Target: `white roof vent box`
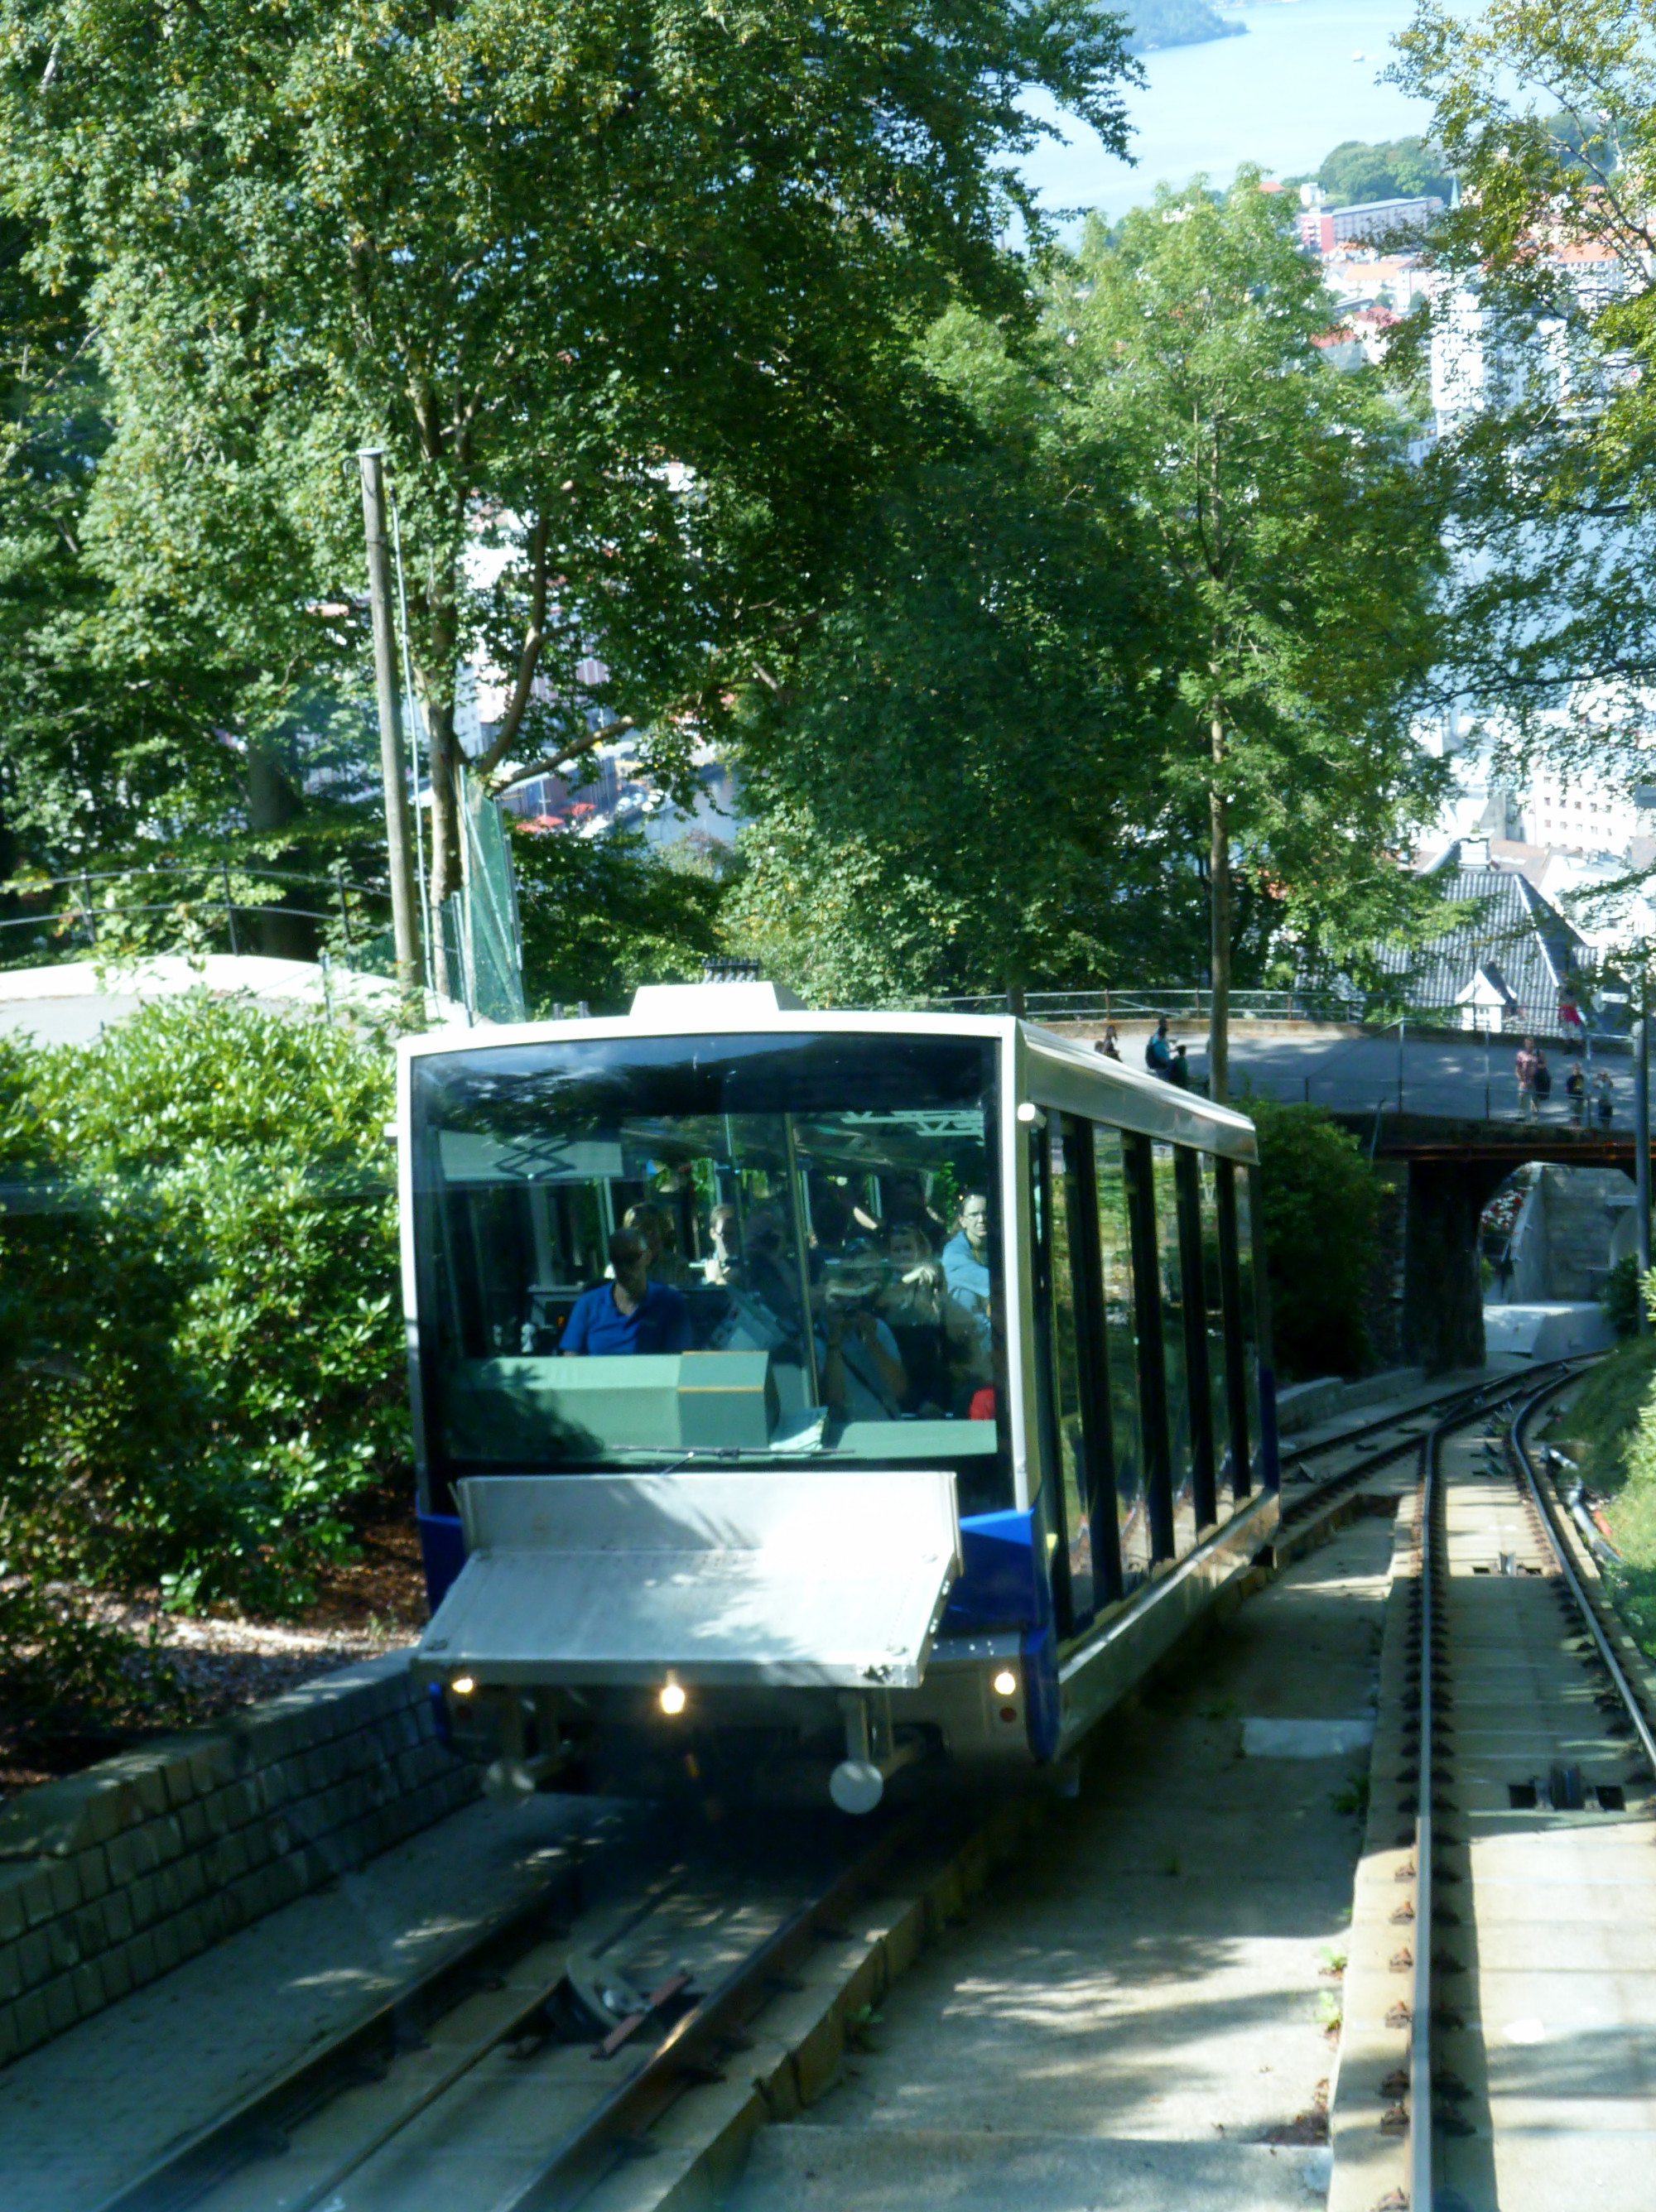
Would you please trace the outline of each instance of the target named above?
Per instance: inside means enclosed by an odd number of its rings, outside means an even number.
[[[760,978],[757,960],[707,961],[700,983],[646,985],[635,991],[630,1012],[631,1019],[669,1023],[679,1020],[761,1020],[782,1012],[806,1011],[804,1003],[792,990]]]

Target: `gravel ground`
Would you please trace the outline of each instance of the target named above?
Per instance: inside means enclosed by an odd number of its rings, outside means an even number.
[[[97,1600],[88,1610],[100,1624],[120,1628],[141,1648],[128,1666],[133,1680],[132,1705],[145,1719],[88,1714],[9,1717],[0,1712],[0,1799],[45,1780],[75,1771],[156,1734],[201,1723],[277,1694],[335,1668],[412,1640],[425,1621],[424,1595],[412,1510],[406,1498],[374,1496],[363,1502],[356,1534],[362,1557],[321,1577],[316,1601],[301,1618],[289,1620],[251,1620],[225,1611],[198,1616],[168,1613],[155,1598]]]

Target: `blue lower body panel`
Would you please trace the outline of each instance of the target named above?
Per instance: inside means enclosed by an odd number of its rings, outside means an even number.
[[[420,1513],[417,1516],[423,1561],[429,1613],[435,1614],[451,1585],[458,1577],[465,1564],[466,1554],[461,1521],[455,1516]]]

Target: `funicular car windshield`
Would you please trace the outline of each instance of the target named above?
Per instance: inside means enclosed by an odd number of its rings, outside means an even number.
[[[442,1486],[467,1474],[667,1469],[702,1461],[935,1462],[957,1468],[962,1509],[977,1511],[1012,1502],[1003,1418],[1001,1212],[995,1170],[995,1048],[991,1040],[943,1036],[800,1032],[745,1036],[575,1037],[415,1059],[411,1126],[423,1417],[429,1474]]]

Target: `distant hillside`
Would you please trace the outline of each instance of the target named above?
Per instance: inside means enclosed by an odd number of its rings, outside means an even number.
[[[1131,52],[1142,53],[1172,46],[1207,41],[1244,34],[1246,26],[1221,15],[1204,0],[1128,0],[1123,9],[1135,26],[1128,42]]]

